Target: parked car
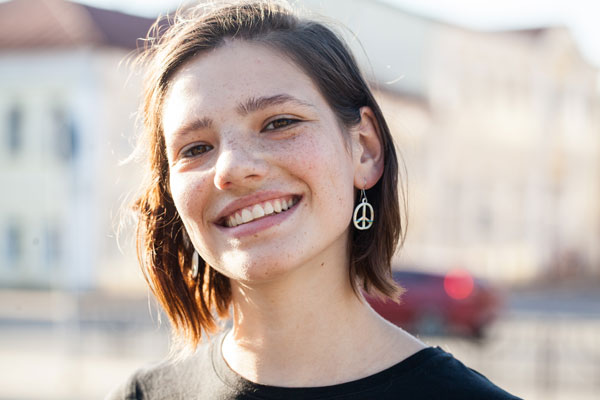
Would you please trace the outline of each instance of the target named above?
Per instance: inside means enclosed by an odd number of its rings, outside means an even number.
[[[370,296],[366,296],[368,302],[378,313],[388,320],[412,333],[429,335],[442,334],[455,334],[476,337],[483,337],[486,328],[498,315],[502,307],[502,297],[500,291],[481,279],[473,278],[466,270],[456,269],[444,275],[404,270],[393,272],[394,280],[407,290],[401,297],[400,303],[396,303],[390,300],[384,301]]]

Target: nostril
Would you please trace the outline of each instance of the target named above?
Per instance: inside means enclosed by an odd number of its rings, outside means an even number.
[[[260,172],[255,169],[249,173],[242,171],[233,171],[229,173],[222,173],[216,172],[214,178],[214,186],[221,190],[226,190],[232,187],[232,185],[241,185],[252,184],[259,181],[266,175],[266,171],[264,172]]]
[[[238,185],[254,184],[267,174],[269,169],[268,161],[264,159],[261,155],[253,152],[247,148],[243,148],[239,142],[234,145],[230,145],[228,149],[223,149],[219,155],[215,166],[214,175],[214,185],[221,190],[225,190]]]
[[[231,182],[218,176],[215,176],[214,181],[215,186],[219,189],[222,190],[224,190],[230,187],[231,186]]]

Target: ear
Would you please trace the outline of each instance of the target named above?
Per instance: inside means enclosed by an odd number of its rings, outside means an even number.
[[[374,114],[370,107],[365,106],[360,109],[361,120],[360,123],[351,129],[353,142],[353,156],[355,168],[354,181],[355,187],[359,189],[368,189],[375,185],[381,177],[383,173],[384,161],[383,151],[379,126]]]

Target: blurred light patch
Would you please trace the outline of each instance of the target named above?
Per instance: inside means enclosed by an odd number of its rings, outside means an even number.
[[[473,292],[474,284],[473,278],[467,270],[458,268],[452,270],[447,273],[444,279],[444,289],[448,296],[454,299],[459,300],[467,298]]]

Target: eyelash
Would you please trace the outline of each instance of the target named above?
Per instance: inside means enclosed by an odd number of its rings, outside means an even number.
[[[203,154],[211,150],[213,147],[209,145],[205,144],[196,144],[186,149],[181,153],[184,159],[185,158],[189,158],[198,156]],[[190,154],[196,150],[200,148],[203,150],[195,154]]]
[[[301,121],[301,120],[293,118],[278,118],[268,123],[263,130],[269,131],[287,128]],[[213,149],[212,145],[204,144],[196,144],[186,149],[181,153],[183,158],[190,158],[199,156]],[[284,126],[275,127],[275,123],[276,124],[284,122]],[[198,152],[195,151],[199,149],[203,149]],[[272,126],[272,128],[268,127]]]
[[[265,126],[264,130],[270,131],[271,130],[283,129],[293,125],[301,121],[299,119],[289,118],[279,118],[270,122]],[[283,126],[277,127],[275,127],[276,122],[277,123],[283,122],[284,121],[287,123]],[[269,125],[270,126],[273,125],[273,127],[269,129]]]

